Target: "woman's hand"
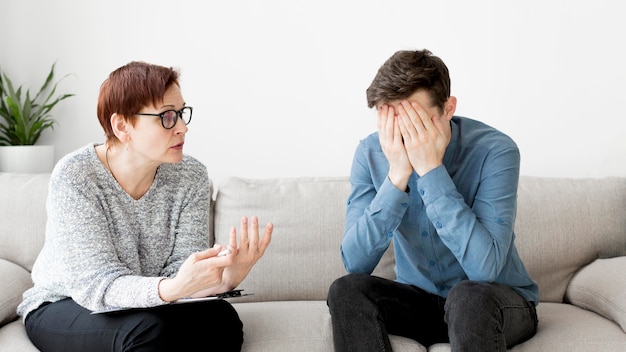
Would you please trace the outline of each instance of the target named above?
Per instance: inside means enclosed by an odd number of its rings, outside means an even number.
[[[162,299],[169,302],[186,297],[204,297],[232,290],[243,281],[253,266],[263,255],[270,242],[274,224],[268,223],[265,227],[263,237],[259,239],[258,217],[252,216],[249,224],[247,216],[241,219],[241,238],[238,245],[236,227],[231,228],[228,248],[217,244],[212,248],[192,254],[181,266],[176,276],[171,279],[163,279],[159,285],[159,293]],[[230,249],[230,255],[217,256],[223,249]]]
[[[197,292],[217,287],[222,284],[222,279],[224,268],[233,263],[233,257],[228,255],[217,257],[218,253],[225,248],[219,245],[213,247],[204,251],[194,253],[187,258],[180,268],[177,274],[174,278],[167,278],[162,280],[159,285],[159,292],[161,299],[168,302],[187,297],[198,297]],[[206,296],[212,294],[209,290],[203,295]]]
[[[222,278],[223,283],[225,289],[222,291],[230,291],[239,285],[245,278],[256,263],[264,254],[270,243],[273,230],[273,223],[266,224],[264,231],[263,236],[259,238],[259,226],[257,216],[252,216],[249,222],[247,217],[242,217],[240,227],[241,237],[238,245],[237,242],[237,234],[236,227],[232,227],[230,231],[230,241],[228,246],[231,250],[231,253],[225,257],[232,257],[232,264],[228,265],[224,270]]]

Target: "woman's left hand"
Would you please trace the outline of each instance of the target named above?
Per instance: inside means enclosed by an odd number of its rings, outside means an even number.
[[[249,219],[245,216],[241,218],[240,231],[240,240],[237,244],[237,234],[236,227],[232,227],[230,231],[230,236],[229,247],[231,251],[230,255],[234,256],[233,263],[225,268],[222,277],[222,282],[229,288],[226,290],[231,290],[238,286],[245,278],[256,263],[264,254],[270,243],[273,230],[273,223],[266,224],[263,235],[260,239],[259,234],[259,226],[257,217],[253,216]]]

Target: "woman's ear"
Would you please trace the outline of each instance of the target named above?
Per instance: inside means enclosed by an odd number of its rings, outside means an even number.
[[[111,117],[110,122],[111,120],[111,126],[113,131],[115,135],[120,141],[124,143],[128,138],[128,124],[125,118],[121,114],[114,113]]]
[[[452,96],[450,96],[446,101],[444,104],[444,115],[447,121],[451,120],[456,110],[457,101],[456,97]]]

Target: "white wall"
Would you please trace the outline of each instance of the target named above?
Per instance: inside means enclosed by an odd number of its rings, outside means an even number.
[[[459,100],[457,114],[482,120],[510,134],[521,147],[523,175],[586,177],[626,176],[626,117],[621,106],[626,100],[625,6],[619,0],[567,1],[393,1],[353,0],[281,1],[109,0],[0,0],[0,65],[18,83],[28,82],[38,89],[52,62],[57,61],[57,74],[73,73],[58,88],[63,92],[77,93],[53,111],[58,124],[54,131],[44,134],[39,144],[55,144],[57,158],[91,141],[104,141],[95,113],[98,88],[110,71],[135,59],[180,68],[184,98],[195,110],[184,150],[205,162],[215,183],[230,175],[251,177],[348,175],[354,149],[360,138],[375,130],[375,112],[366,108],[365,91],[379,66],[396,50],[427,48],[444,59],[451,72],[453,93]]]

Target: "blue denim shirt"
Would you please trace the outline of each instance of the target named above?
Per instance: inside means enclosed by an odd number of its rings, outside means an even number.
[[[350,176],[351,190],[347,204],[346,227],[341,246],[342,259],[348,273],[371,273],[392,241],[394,245],[397,281],[417,286],[433,294],[446,297],[451,287],[462,280],[502,283],[513,288],[529,301],[538,303],[538,287],[527,271],[514,244],[514,228],[519,175],[520,155],[516,144],[510,137],[481,122],[464,117],[454,116],[451,121],[451,141],[446,150],[442,165],[420,177],[414,172],[409,181],[409,190],[406,192],[395,187],[387,177],[389,165],[379,143],[378,133],[373,133],[361,141],[355,153]]]

